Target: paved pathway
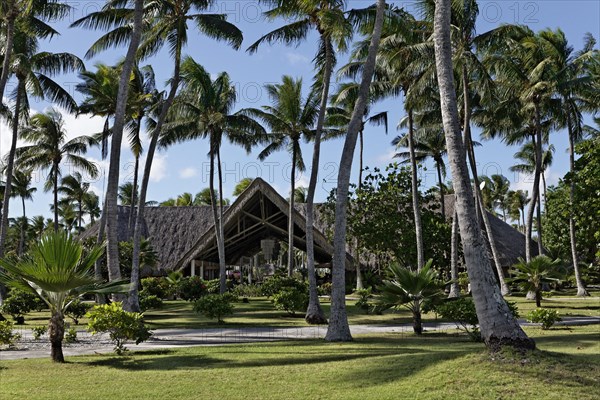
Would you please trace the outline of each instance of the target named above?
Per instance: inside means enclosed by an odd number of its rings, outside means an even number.
[[[147,341],[139,345],[129,344],[129,350],[142,350],[196,346],[223,345],[246,343],[268,342],[286,340],[313,339],[323,338],[327,330],[327,326],[307,326],[303,327],[283,327],[223,328],[191,329],[161,329],[153,330],[153,336]],[[81,341],[74,345],[65,344],[63,349],[65,356],[96,354],[112,354],[112,346],[106,335],[93,336],[83,330],[77,334]],[[30,330],[22,330],[23,339],[20,350],[8,350],[0,351],[0,360],[36,358],[49,357],[49,344],[43,341],[33,342]],[[412,325],[408,324],[400,325],[351,325],[351,331],[352,335],[391,333],[408,334],[412,333]],[[566,317],[556,325],[566,326],[600,324],[600,317]],[[425,331],[456,332],[456,323],[429,323],[423,323]],[[536,325],[520,320],[521,325],[526,326]]]

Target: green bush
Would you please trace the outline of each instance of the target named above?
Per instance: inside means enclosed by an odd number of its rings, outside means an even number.
[[[296,311],[303,312],[308,308],[309,296],[306,288],[288,287],[284,287],[278,292],[272,295],[272,301],[274,304],[276,309],[285,311],[291,315],[295,315]]]
[[[79,325],[79,320],[91,309],[91,305],[83,302],[79,299],[75,299],[70,303],[66,309],[65,314],[71,318],[75,324],[75,325]]]
[[[196,301],[193,308],[195,312],[200,313],[210,319],[217,319],[218,323],[224,323],[223,318],[224,316],[233,314],[233,305],[229,302],[230,297],[226,294],[210,294],[201,298]]]
[[[13,323],[9,321],[0,321],[0,345],[8,345],[9,347],[13,347],[16,341],[20,339],[21,335],[13,332]]]
[[[205,281],[206,290],[207,294],[220,294],[220,280],[218,279],[215,279],[211,280]]]
[[[355,291],[355,295],[359,296],[359,300],[355,303],[356,307],[357,307],[364,311],[368,313],[371,306],[371,305],[369,301],[372,297],[372,290],[373,289],[370,288],[366,289],[360,289]]]
[[[77,336],[77,330],[73,327],[69,329],[65,335],[65,339],[66,343],[74,343],[78,341]]]
[[[163,299],[170,297],[173,293],[173,285],[165,278],[148,277],[141,280],[142,291],[143,290],[149,295],[157,296],[158,298]]]
[[[45,303],[36,295],[30,292],[16,289],[13,289],[5,300],[2,306],[2,312],[11,315],[18,326],[24,324],[24,315],[34,310],[41,310],[45,308]]]
[[[181,278],[178,283],[177,293],[180,298],[187,301],[194,301],[199,299],[204,296],[208,293],[206,283],[198,276],[193,276],[189,277]]]
[[[242,284],[235,287],[232,292],[240,297],[258,297],[262,295],[262,289],[260,285],[254,284]]]
[[[47,333],[48,329],[48,326],[39,326],[32,328],[33,337],[36,341],[40,339],[41,337],[42,336]]]
[[[124,345],[129,339],[138,344],[146,340],[151,336],[151,332],[145,324],[141,313],[127,312],[122,309],[122,304],[118,302],[109,304],[96,306],[86,315],[89,318],[88,329],[92,334],[96,334],[100,332],[107,332],[115,345],[114,351],[120,355],[127,350]]]
[[[542,329],[546,330],[551,328],[556,322],[561,321],[558,311],[554,310],[547,309],[541,308],[537,308],[529,313],[527,317],[530,322],[535,323],[541,323]]]
[[[163,300],[159,297],[155,295],[149,295],[145,290],[139,291],[139,301],[140,311],[144,312],[150,309],[161,309],[163,306]]]
[[[435,307],[437,313],[441,315],[442,317],[458,324],[460,328],[466,332],[470,336],[473,341],[481,341],[481,335],[478,326],[478,319],[474,303],[472,298],[464,297],[458,297],[460,298],[446,300],[444,303],[440,304]]]
[[[332,285],[330,282],[326,282],[317,287],[318,293],[321,296],[330,296],[332,291]]]
[[[302,290],[307,290],[307,285],[303,281],[293,278],[294,277],[280,276],[276,275],[264,281],[261,287],[263,296],[271,297],[285,288],[294,288]]]

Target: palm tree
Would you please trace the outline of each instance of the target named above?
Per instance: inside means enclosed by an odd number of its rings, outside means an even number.
[[[237,100],[236,90],[227,73],[222,72],[213,80],[205,69],[188,56],[183,62],[181,69],[181,78],[183,85],[183,89],[176,104],[175,112],[176,116],[175,121],[169,124],[166,135],[160,144],[167,145],[175,141],[181,141],[199,138],[208,138],[209,142],[210,174],[209,185],[217,245],[219,254],[220,274],[220,290],[222,294],[227,290],[226,281],[226,265],[224,241],[223,222],[223,183],[221,165],[221,148],[223,139],[226,138],[232,143],[243,146],[247,152],[264,136],[264,129],[254,120],[248,116],[240,113],[233,113],[233,108]],[[214,180],[215,170],[215,162],[218,179],[218,192],[215,188]],[[189,197],[191,203],[192,198],[191,193]]]
[[[251,185],[254,180],[255,179],[251,178],[246,177],[239,181],[236,185],[232,194],[235,198],[236,197],[240,195]]]
[[[446,284],[442,283],[438,280],[438,274],[432,267],[432,260],[429,260],[420,270],[414,271],[401,267],[397,264],[391,265],[388,269],[388,273],[391,279],[385,280],[380,288],[381,293],[378,303],[377,308],[381,310],[391,308],[405,307],[413,314],[413,330],[417,335],[421,335],[423,331],[422,325],[421,314],[422,306],[428,303],[432,304],[443,299],[444,295],[443,289]]]
[[[78,231],[82,231],[82,225],[84,210],[83,206],[85,198],[89,192],[90,184],[89,182],[84,182],[81,173],[75,171],[73,174],[63,177],[61,181],[61,186],[58,188],[58,192],[62,193],[65,197],[64,198],[70,202],[77,204],[77,220],[78,224],[77,227]]]
[[[515,191],[509,191],[507,195],[509,203],[509,214],[511,218],[516,219],[518,224],[519,228],[521,228],[520,220],[522,219],[522,229],[524,234],[525,220],[525,208],[530,199],[528,199],[528,195],[527,191],[519,190]]]
[[[127,182],[119,186],[118,200],[120,205],[125,206],[131,206],[133,205],[131,201],[133,197],[137,196],[138,188],[136,187],[134,191],[134,186],[132,182]]]
[[[8,225],[9,203],[16,149],[21,117],[27,118],[29,111],[29,94],[40,99],[49,99],[70,112],[76,109],[76,104],[68,92],[52,79],[53,75],[77,71],[83,69],[83,63],[79,58],[69,53],[62,53],[38,52],[39,47],[38,38],[50,37],[57,33],[47,25],[42,23],[35,31],[27,29],[27,24],[15,26],[15,34],[14,47],[12,52],[11,73],[17,78],[17,85],[12,94],[14,101],[14,111],[12,117],[12,133],[11,146],[8,154],[5,172],[6,176],[5,189],[0,224],[0,256],[3,256],[4,246]]]
[[[65,231],[69,233],[73,232],[74,228],[77,224],[78,220],[78,214],[73,204],[65,199],[61,199],[58,203],[58,207],[55,208],[54,205],[51,205],[51,211],[55,211],[59,217],[59,224]]]
[[[348,341],[352,339],[349,327],[345,305],[346,232],[349,185],[353,154],[355,150],[357,138],[369,99],[370,86],[375,69],[376,58],[384,22],[384,12],[387,6],[385,0],[377,0],[376,13],[368,54],[365,61],[357,99],[348,128],[339,166],[336,195],[334,247],[334,253],[332,261],[332,296],[331,311],[326,340],[331,341]]]
[[[30,227],[34,235],[37,240],[41,239],[44,234],[48,231],[48,227],[46,223],[46,219],[42,215],[38,215],[31,218],[31,222]]]
[[[32,196],[38,189],[34,187],[31,187],[32,175],[32,170],[15,170],[13,174],[13,184],[11,196],[14,197],[20,197],[22,204],[22,223],[20,229],[20,237],[18,251],[19,257],[23,254],[25,242],[25,233],[27,221],[25,201],[27,200],[32,200]]]
[[[72,301],[87,293],[107,293],[123,291],[123,282],[113,282],[109,284],[102,284],[94,278],[93,269],[95,261],[101,256],[103,248],[99,246],[84,251],[83,245],[74,238],[63,232],[54,232],[46,235],[34,243],[27,256],[15,261],[6,258],[0,259],[0,264],[6,272],[0,272],[0,281],[13,287],[31,292],[39,296],[50,307],[51,317],[49,323],[49,336],[51,344],[51,357],[54,362],[64,362],[62,343],[64,336],[64,317],[65,311]]]
[[[206,205],[211,205],[213,201],[219,204],[219,199],[223,199],[220,202],[221,205],[228,205],[230,202],[228,198],[224,198],[220,195],[219,191],[215,190],[212,196],[210,188],[204,188],[194,196],[193,205],[197,206]]]
[[[533,258],[531,262],[527,262],[519,257],[519,262],[513,266],[511,273],[513,276],[511,282],[519,284],[522,290],[528,292],[533,292],[535,295],[536,306],[541,308],[541,292],[544,285],[559,282],[557,270],[561,263],[560,259],[554,260],[545,255],[541,255]]]
[[[508,194],[510,187],[510,181],[504,176],[499,174],[495,174],[491,176],[492,188],[492,199],[495,206],[497,205],[502,211],[503,220],[506,222],[506,211],[508,208]]]
[[[306,203],[307,198],[307,194],[308,188],[304,187],[296,187],[294,191],[294,202],[297,203]]]
[[[22,138],[33,144],[19,148],[17,152],[18,163],[25,168],[48,170],[48,175],[44,187],[45,191],[52,190],[54,197],[54,229],[58,231],[58,207],[59,179],[62,173],[60,164],[64,161],[74,168],[81,170],[94,179],[98,173],[97,166],[81,155],[86,153],[89,146],[95,143],[94,139],[87,136],[80,136],[67,141],[67,134],[62,116],[58,110],[52,109],[45,113],[38,113],[31,117],[30,124],[22,130]]]
[[[100,218],[101,211],[99,205],[99,197],[93,192],[87,192],[83,199],[83,208],[84,212],[90,217],[90,222],[92,225],[99,216]]]
[[[453,179],[453,185],[456,195],[456,207],[469,279],[472,284],[473,297],[483,338],[486,344],[492,348],[508,345],[524,348],[535,348],[533,340],[529,339],[512,314],[496,283],[490,262],[486,255],[485,246],[476,216],[474,198],[468,171],[460,128],[452,62],[452,46],[450,38],[451,0],[437,0],[434,15],[434,42],[437,77],[440,93],[442,117],[448,152],[448,157]]]
[[[294,224],[293,219],[296,170],[301,171],[305,170],[300,143],[301,138],[310,139],[315,135],[314,126],[319,114],[319,100],[315,91],[311,91],[305,99],[302,95],[302,79],[295,79],[289,76],[283,76],[282,83],[265,85],[266,90],[272,101],[272,106],[264,106],[260,109],[248,109],[244,110],[247,114],[259,118],[267,125],[271,132],[268,139],[270,142],[267,146],[259,155],[259,159],[263,160],[275,151],[286,148],[292,158],[290,182],[290,198],[288,214],[288,246],[290,250],[288,254],[288,276],[292,275],[294,267],[293,253],[294,245]]]

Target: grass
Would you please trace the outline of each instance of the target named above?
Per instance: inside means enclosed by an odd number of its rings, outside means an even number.
[[[0,363],[0,397],[36,399],[159,398],[179,399],[200,398],[255,399],[431,399],[596,399],[600,388],[600,335],[596,326],[542,330],[530,327],[527,332],[537,340],[539,350],[523,356],[507,353],[491,356],[481,344],[468,341],[463,335],[427,334],[422,337],[406,335],[361,336],[351,343],[329,343],[313,340],[276,343],[211,347],[197,347],[149,352],[132,353],[125,357],[106,355],[70,357],[65,365],[54,365],[47,359],[5,361]]]
[[[228,327],[257,327],[306,326],[302,312],[293,317],[282,311],[276,310],[270,301],[264,298],[251,298],[249,303],[235,303],[234,315],[225,318]],[[194,312],[191,303],[183,301],[166,301],[163,308],[159,310],[149,310],[145,314],[147,324],[153,329],[166,328],[204,328],[220,326],[214,320],[210,320]],[[563,316],[600,316],[600,291],[593,291],[591,297],[578,298],[573,295],[556,294],[542,301],[542,307],[556,309]],[[388,311],[381,315],[367,314],[353,304],[357,301],[349,298],[346,305],[350,324],[408,324],[412,321],[410,312],[404,309],[396,311]],[[26,317],[25,328],[36,326],[46,325],[49,318],[47,311],[29,313]],[[516,302],[522,318],[535,308],[535,301],[527,300],[523,297],[511,296],[507,299]],[[423,322],[443,321],[432,313],[423,315]],[[321,299],[322,306],[327,316],[331,305],[328,300]],[[79,325],[83,328],[87,323],[86,319],[82,318]]]

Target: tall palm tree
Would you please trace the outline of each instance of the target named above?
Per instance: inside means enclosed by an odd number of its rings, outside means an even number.
[[[14,101],[14,106],[12,116],[12,138],[5,171],[6,176],[5,189],[0,224],[0,256],[3,256],[4,246],[8,224],[9,203],[16,150],[21,118],[28,118],[29,112],[29,95],[41,99],[48,99],[70,112],[76,110],[76,104],[69,93],[51,78],[59,74],[77,71],[83,69],[83,63],[79,58],[69,53],[54,53],[39,51],[39,38],[51,37],[58,33],[47,25],[43,23],[34,30],[29,30],[26,24],[15,26],[15,36],[12,54],[11,72],[17,80],[17,85],[11,95]]]
[[[492,188],[492,199],[494,203],[494,206],[498,206],[502,212],[503,219],[506,223],[506,211],[508,208],[508,194],[510,187],[510,181],[504,176],[499,174],[495,174],[491,176]]]
[[[461,136],[452,62],[452,45],[450,37],[451,7],[451,0],[436,0],[434,16],[434,42],[437,76],[440,94],[442,117],[448,152],[448,157],[453,179],[453,185],[456,195],[456,211],[458,218],[466,263],[481,331],[485,344],[492,348],[508,345],[524,348],[535,348],[533,340],[529,339],[512,314],[496,283],[490,262],[486,255],[485,244],[475,214],[475,204],[465,156],[465,150]]]
[[[122,282],[103,284],[95,279],[93,273],[93,267],[96,260],[101,256],[103,248],[98,246],[84,251],[83,245],[74,238],[63,232],[49,233],[33,244],[27,256],[17,261],[1,258],[0,264],[7,272],[0,272],[0,281],[15,288],[28,291],[37,295],[49,306],[51,314],[49,325],[49,337],[51,344],[51,357],[53,361],[60,363],[64,362],[62,347],[65,329],[64,322],[65,311],[72,301],[87,293],[109,293],[121,291],[128,289]]]
[[[375,19],[368,54],[364,64],[358,95],[346,137],[339,166],[338,180],[336,194],[334,249],[332,264],[332,300],[330,317],[326,340],[331,341],[348,341],[352,339],[349,327],[345,305],[346,232],[349,185],[353,156],[361,123],[369,100],[370,87],[375,69],[376,58],[384,22],[384,15],[387,5],[385,0],[377,0]]]
[[[22,223],[20,229],[20,237],[18,249],[18,254],[20,257],[23,253],[25,241],[25,233],[27,221],[25,201],[32,200],[32,196],[38,189],[34,187],[31,187],[32,179],[32,170],[15,170],[13,174],[13,185],[11,195],[13,197],[20,197],[22,204]]]
[[[223,225],[223,184],[221,164],[221,146],[224,138],[233,143],[244,147],[247,152],[264,136],[264,129],[254,120],[248,116],[233,111],[237,98],[236,90],[227,73],[222,72],[213,80],[205,69],[190,57],[186,57],[182,63],[181,72],[181,77],[183,88],[176,105],[174,122],[170,124],[161,144],[167,145],[174,141],[181,141],[199,138],[207,138],[209,142],[210,174],[209,185],[220,267],[220,290],[222,294],[227,290],[226,281],[226,266]],[[218,191],[215,187],[214,177],[215,173],[215,163],[218,180]],[[192,200],[191,193],[189,197],[191,204]]]
[[[519,227],[524,234],[525,222],[525,208],[529,202],[528,195],[527,191],[519,190],[514,191],[509,191],[507,194],[509,205],[509,214],[511,218],[516,219]],[[522,226],[521,223],[521,219],[522,221]]]
[[[99,204],[99,197],[93,192],[87,192],[83,199],[83,208],[84,212],[89,216],[91,224],[94,224],[95,220],[100,216],[101,212]]]
[[[97,166],[83,156],[87,151],[88,147],[95,144],[95,140],[87,136],[81,136],[68,140],[61,113],[55,109],[51,109],[47,112],[35,114],[31,119],[30,124],[22,130],[22,138],[32,144],[17,149],[18,164],[25,168],[48,170],[48,175],[44,187],[45,192],[52,190],[54,198],[54,230],[58,231],[58,207],[59,179],[62,174],[61,165],[64,160],[73,168],[83,171],[91,178],[97,177],[98,173]]]
[[[44,234],[48,231],[48,227],[46,223],[46,219],[41,215],[37,215],[39,216],[35,216],[30,219],[30,227],[34,235],[37,240],[41,239]]]
[[[264,106],[260,109],[246,109],[245,112],[263,121],[270,130],[267,147],[259,153],[259,159],[263,160],[275,151],[285,148],[290,154],[292,159],[290,181],[290,198],[288,214],[288,262],[287,264],[288,276],[292,275],[294,267],[293,251],[294,247],[294,224],[293,220],[296,171],[305,171],[300,142],[301,138],[312,139],[315,133],[314,128],[319,112],[319,98],[315,91],[311,91],[307,97],[302,96],[302,79],[295,79],[289,76],[283,76],[281,84],[271,84],[264,86],[272,101],[272,106]]]
[[[84,208],[83,206],[85,199],[89,192],[90,184],[89,182],[84,182],[82,175],[78,172],[74,172],[73,174],[63,177],[61,181],[61,185],[58,189],[58,192],[62,193],[65,199],[72,203],[77,203],[77,227],[78,231],[82,231],[82,225],[84,212]]]

